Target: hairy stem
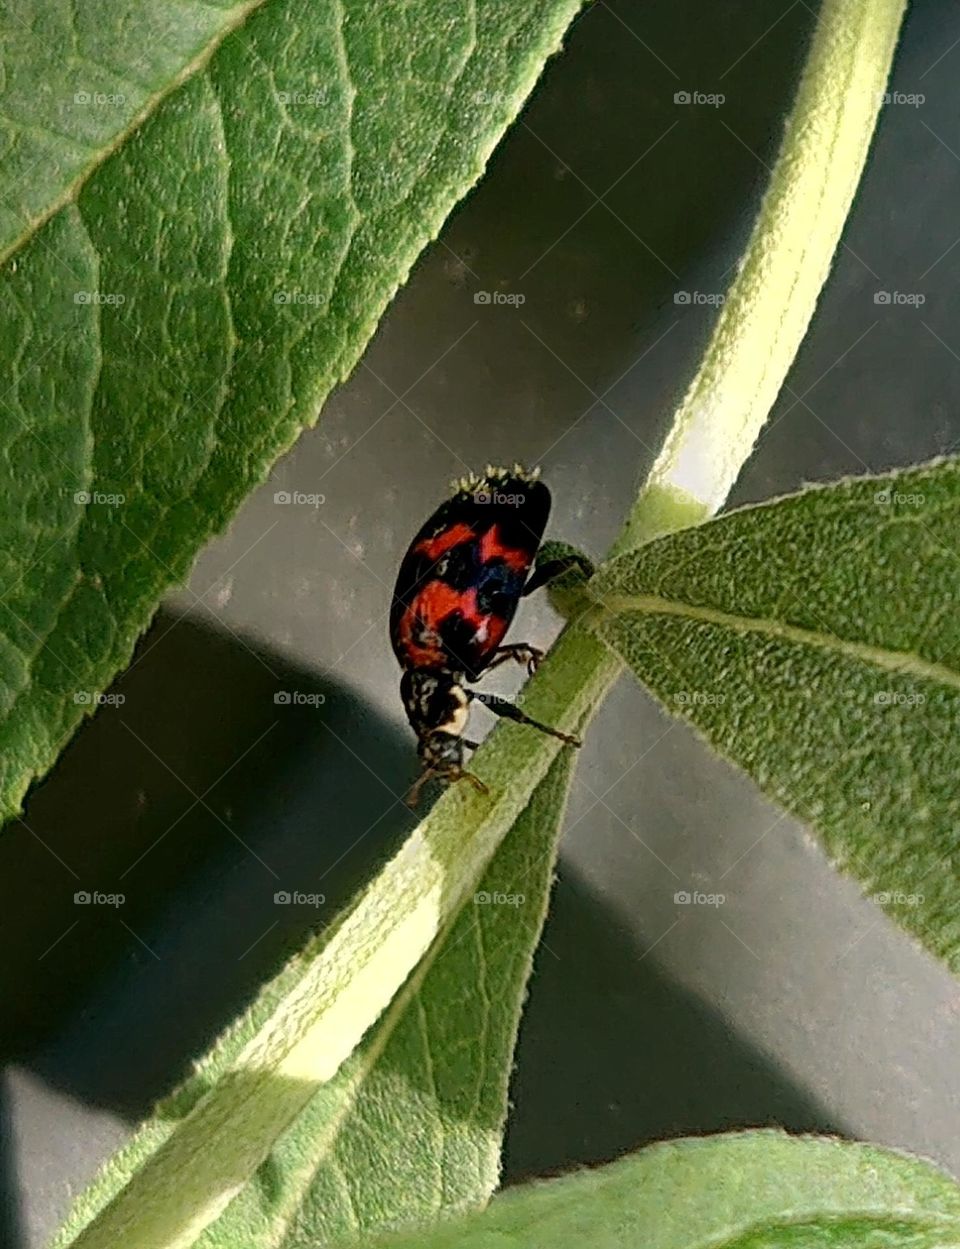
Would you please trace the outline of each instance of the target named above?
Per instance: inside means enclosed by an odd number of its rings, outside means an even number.
[[[727,296],[703,360],[676,414],[667,440],[611,553],[621,554],[663,533],[701,522],[721,508],[764,425],[809,324],[840,238],[865,162],[887,79],[906,0],[824,0],[795,102],[787,122],[782,146],[738,273]]]

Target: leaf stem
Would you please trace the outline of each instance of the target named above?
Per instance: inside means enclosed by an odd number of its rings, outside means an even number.
[[[893,56],[906,0],[824,0],[781,149],[739,270],[720,313],[704,359],[674,417],[670,433],[611,554],[621,554],[657,536],[705,520],[721,507],[760,433],[805,334],[834,255],[862,172]]]

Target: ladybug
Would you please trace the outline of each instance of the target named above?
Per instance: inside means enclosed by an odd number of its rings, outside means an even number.
[[[403,671],[400,689],[405,710],[418,739],[418,753],[424,768],[407,800],[415,806],[423,784],[433,776],[450,782],[465,779],[485,793],[483,782],[463,768],[464,746],[475,749],[478,744],[463,737],[471,701],[479,702],[498,715],[526,724],[578,747],[579,740],[530,718],[504,698],[464,688],[503,662],[514,660],[533,672],[543,653],[527,643],[501,645],[521,598],[570,568],[570,559],[547,561],[530,574],[550,512],[551,497],[537,470],[527,471],[517,464],[511,469],[488,467],[484,475],[463,478],[453,483],[455,493],[424,522],[401,562],[390,612],[390,641]]]

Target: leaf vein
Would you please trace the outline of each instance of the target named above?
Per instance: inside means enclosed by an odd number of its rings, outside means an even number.
[[[598,609],[591,621],[591,628],[602,633],[602,625],[609,619],[633,614],[655,616],[675,616],[697,623],[719,626],[740,634],[755,634],[829,651],[865,662],[881,669],[940,683],[960,691],[960,673],[946,664],[925,658],[914,652],[898,651],[868,643],[848,640],[831,633],[791,624],[771,618],[743,616],[716,608],[695,605],[654,595],[620,595],[610,594],[598,599]]]

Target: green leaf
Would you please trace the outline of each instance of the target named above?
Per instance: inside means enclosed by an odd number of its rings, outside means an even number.
[[[379,1239],[374,1243],[398,1249],[416,1245],[420,1249],[583,1249],[622,1249],[626,1246],[660,1249],[954,1249],[960,1242],[960,1188],[928,1163],[876,1147],[819,1138],[794,1138],[771,1130],[657,1144],[614,1164],[510,1191],[494,1200],[485,1212],[418,1235]]]
[[[883,477],[850,480],[735,512],[696,528],[665,537],[605,565],[587,588],[597,604],[594,627],[671,711],[689,720],[720,752],[743,767],[765,791],[820,832],[832,858],[956,972],[960,970],[960,589],[960,460],[950,460]]]
[[[82,5],[10,3],[2,16],[4,88],[0,121],[4,144],[4,199],[0,204],[0,262],[36,233],[36,227],[74,197],[80,186],[173,89],[204,65],[221,41],[261,6],[264,0],[186,2],[172,10],[143,0],[87,0]]]
[[[158,82],[200,43],[224,36],[210,58],[166,94],[135,133],[96,134],[89,141],[105,159],[79,184],[72,166],[60,172],[75,196],[24,238],[0,275],[0,371],[9,381],[0,412],[0,817],[14,813],[30,780],[45,770],[105,685],[125,662],[164,590],[187,573],[194,555],[316,414],[331,388],[350,373],[389,300],[456,200],[473,184],[579,5],[579,0],[340,0],[265,0],[189,21],[155,71]],[[103,58],[84,43],[88,56],[105,66],[126,47],[143,44],[145,9],[133,6],[139,22],[125,35],[120,14],[106,22]],[[8,8],[0,32],[22,34],[23,19]],[[37,17],[35,44],[42,48],[55,19]]]
[[[189,1221],[190,1208],[161,1212],[122,1227],[123,1244],[196,1244],[204,1249],[303,1249],[358,1234],[421,1223],[482,1204],[496,1187],[512,1052],[526,983],[546,909],[571,766],[570,752],[564,752],[554,763],[487,869],[479,889],[490,901],[470,897],[358,1049],[331,1080],[311,1095],[250,1181],[197,1240],[195,1231],[175,1240],[171,1231],[179,1219]],[[296,959],[262,994],[254,1006],[199,1066],[196,1075],[145,1124],[83,1196],[56,1241],[58,1247],[120,1243],[110,1213],[100,1224],[95,1219],[171,1137],[201,1096],[219,1097],[217,1088],[247,1043],[299,981],[301,959]],[[210,1141],[203,1152],[214,1178],[230,1165],[223,1156],[240,1127],[227,1128],[220,1140]],[[252,1098],[274,1099],[279,1089],[269,1083],[243,1089]],[[239,1106],[240,1123],[256,1117],[255,1105]],[[237,1111],[236,1083],[224,1100]],[[190,1187],[175,1173],[172,1191]]]

